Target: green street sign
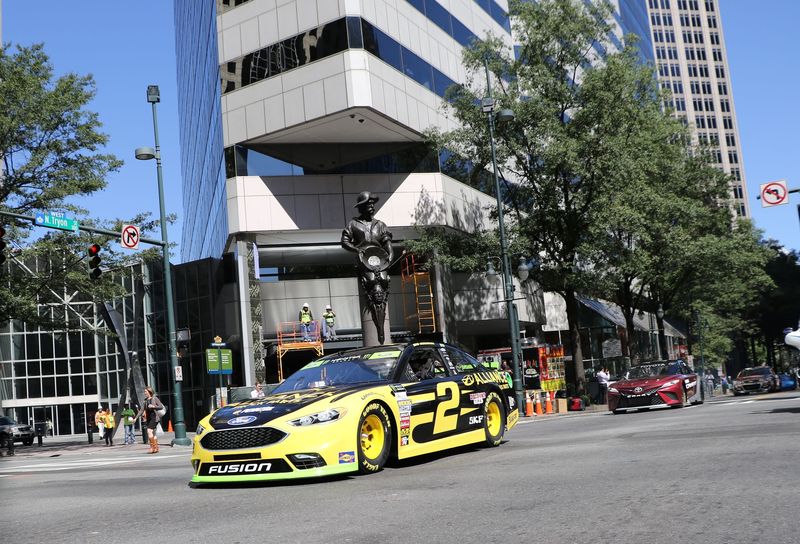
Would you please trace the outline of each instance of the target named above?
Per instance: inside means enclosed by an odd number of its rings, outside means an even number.
[[[61,230],[77,232],[79,231],[79,222],[74,219],[65,217],[64,213],[58,212],[44,213],[40,212],[35,215],[35,224],[39,226],[58,229]]]
[[[232,354],[232,350],[228,349],[207,349],[206,352],[207,370],[209,374],[232,374],[232,367],[233,361]],[[219,358],[221,354],[221,366]]]

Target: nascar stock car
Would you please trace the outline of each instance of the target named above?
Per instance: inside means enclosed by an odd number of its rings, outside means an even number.
[[[507,373],[487,369],[470,355],[452,345],[430,342],[415,342],[407,345],[398,344],[352,350],[323,357],[311,362],[285,380],[267,396],[223,407],[205,417],[197,427],[191,458],[194,484],[258,480],[271,480],[326,476],[352,472],[369,473],[380,471],[389,458],[403,459],[472,444],[500,445],[505,432],[515,425],[520,417]]]

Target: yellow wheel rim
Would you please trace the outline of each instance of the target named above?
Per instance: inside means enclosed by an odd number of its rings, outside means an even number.
[[[377,459],[381,454],[383,450],[385,442],[385,434],[383,425],[380,419],[377,415],[371,414],[363,422],[361,428],[361,449],[363,454],[369,459]]]
[[[486,412],[487,426],[488,431],[491,436],[497,436],[500,432],[502,421],[500,408],[496,401],[491,401],[487,406]]]

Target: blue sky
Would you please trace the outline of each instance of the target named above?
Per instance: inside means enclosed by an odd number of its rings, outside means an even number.
[[[178,222],[169,229],[170,240],[179,243],[182,213],[172,2],[167,0],[111,1],[2,0],[2,41],[28,45],[43,41],[57,73],[93,74],[97,84],[97,97],[90,107],[100,115],[106,133],[110,135],[109,151],[126,161],[124,167],[110,177],[107,190],[78,202],[100,218],[130,217],[144,209],[157,215],[158,207],[155,162],[135,160],[133,152],[136,147],[154,144],[151,111],[145,95],[148,84],[158,84],[162,93],[158,111],[164,173],[167,211],[178,213]],[[789,248],[800,249],[800,224],[796,205],[800,203],[800,194],[792,195],[791,205],[763,209],[756,199],[760,184],[782,178],[800,189],[800,163],[797,158],[800,147],[800,107],[796,101],[800,82],[800,67],[793,38],[800,20],[800,3],[795,0],[721,0],[720,4],[742,146],[742,155],[753,218],[766,237],[776,239]]]

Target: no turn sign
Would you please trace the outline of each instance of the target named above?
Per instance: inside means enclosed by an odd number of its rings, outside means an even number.
[[[121,239],[120,242],[123,248],[130,249],[138,249],[140,237],[140,229],[134,225],[124,225],[122,229]]]
[[[760,199],[762,203],[762,207],[768,207],[785,204],[789,203],[787,185],[786,180],[779,180],[760,185]]]

